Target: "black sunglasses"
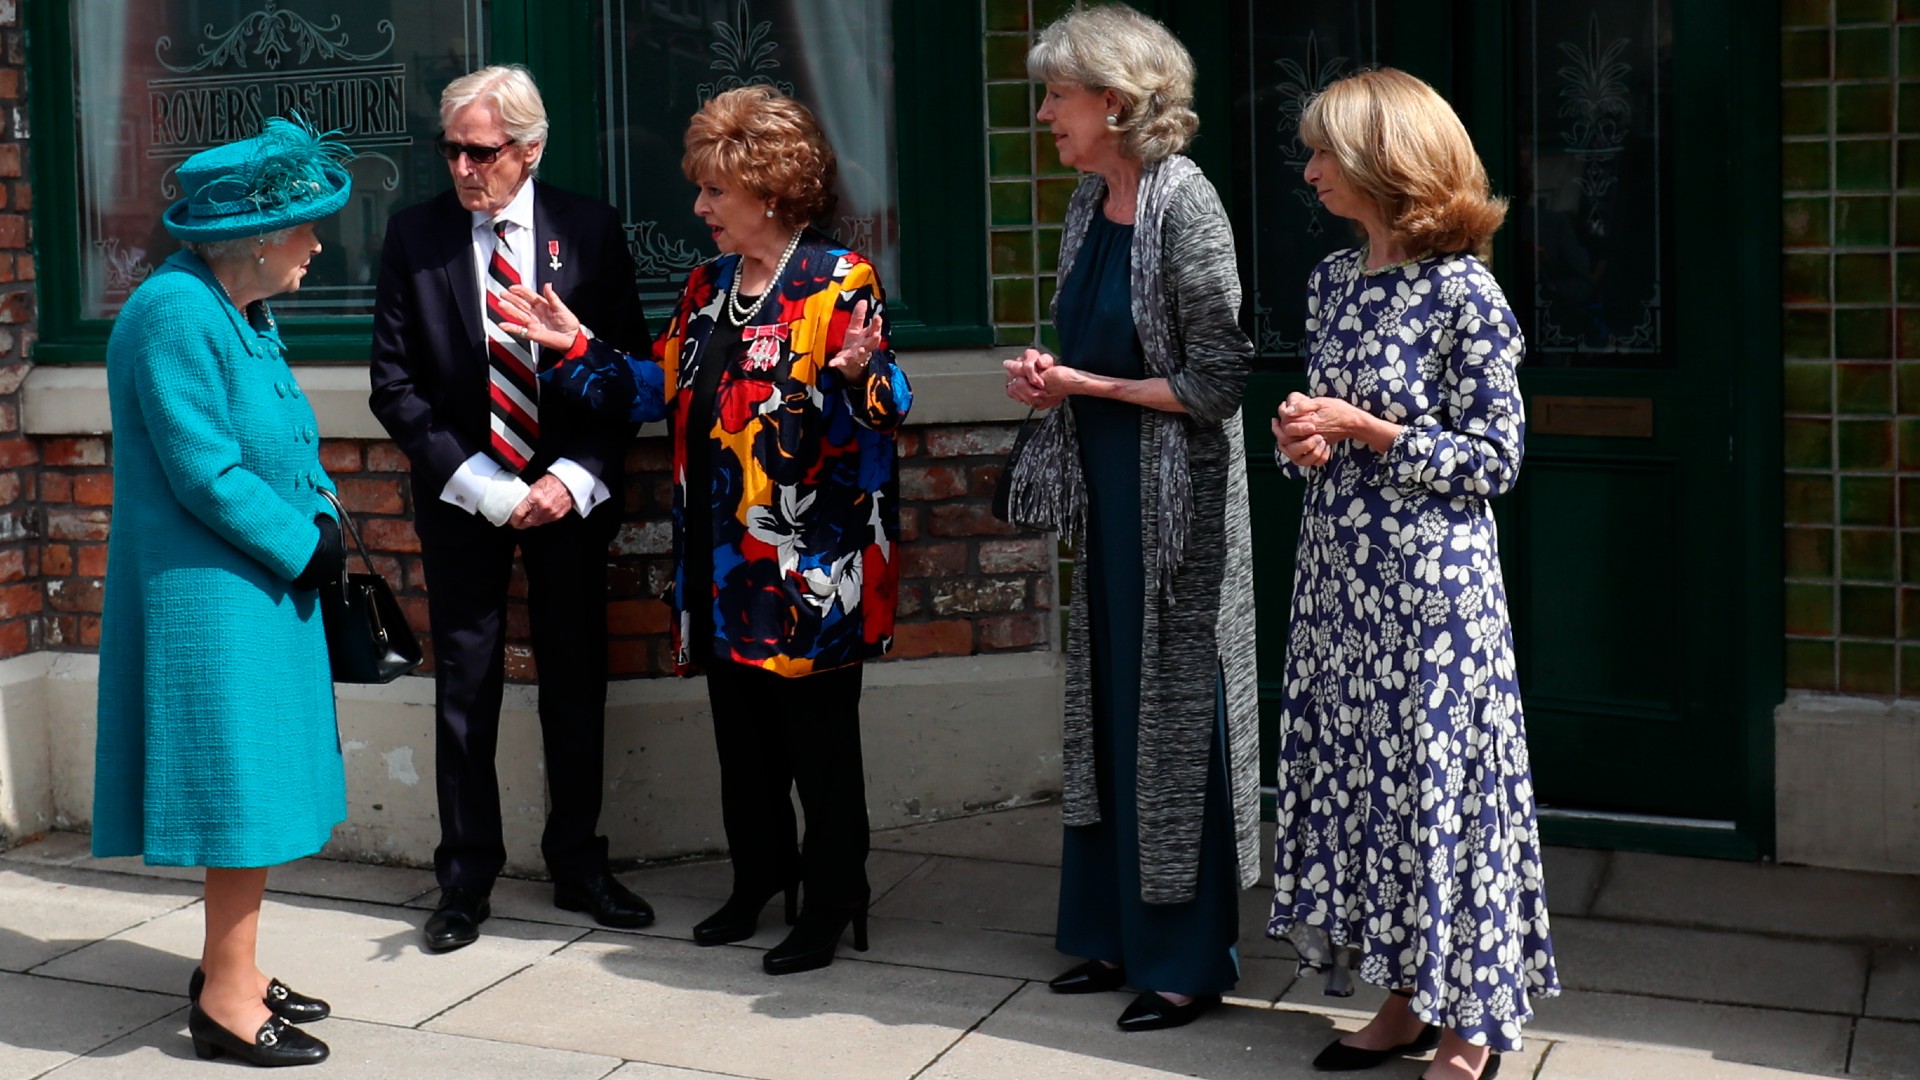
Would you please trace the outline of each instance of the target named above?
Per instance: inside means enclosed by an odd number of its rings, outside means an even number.
[[[436,135],[434,142],[435,151],[446,161],[453,162],[463,153],[475,164],[483,165],[495,162],[502,151],[515,144],[516,140],[510,140],[497,146],[449,142],[443,135]]]

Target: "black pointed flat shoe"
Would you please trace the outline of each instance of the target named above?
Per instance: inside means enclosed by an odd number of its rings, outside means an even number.
[[[1120,966],[1110,966],[1098,960],[1088,960],[1060,974],[1047,983],[1052,992],[1064,994],[1083,994],[1115,991],[1124,988],[1126,978],[1124,968]]]
[[[211,1060],[224,1053],[257,1066],[272,1067],[317,1064],[326,1060],[330,1051],[325,1043],[274,1016],[260,1026],[251,1043],[228,1031],[206,1014],[197,1003],[189,1007],[188,1028],[195,1054],[203,1060]]]
[[[309,1023],[324,1019],[330,1015],[330,1006],[326,1001],[298,993],[276,979],[271,979],[264,1002],[274,1015],[290,1023],[297,1024]],[[189,1000],[197,1005],[205,983],[205,972],[197,966],[190,979]]]
[[[1428,1024],[1414,1040],[1391,1048],[1375,1050],[1354,1047],[1337,1040],[1327,1046],[1312,1062],[1313,1069],[1326,1072],[1345,1072],[1371,1069],[1397,1057],[1421,1054],[1434,1050],[1439,1044],[1441,1033],[1439,1026]]]
[[[1140,994],[1132,1004],[1122,1013],[1117,1022],[1120,1029],[1129,1032],[1159,1030],[1185,1026],[1220,1003],[1220,995],[1200,995],[1184,1005],[1174,1003],[1155,991],[1147,991]]]

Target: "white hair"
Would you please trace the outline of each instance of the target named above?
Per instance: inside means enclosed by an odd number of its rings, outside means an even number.
[[[1148,164],[1184,150],[1199,127],[1199,118],[1192,108],[1195,68],[1189,52],[1163,24],[1121,3],[1073,10],[1045,28],[1026,58],[1029,77],[1039,82],[1077,85],[1095,91],[1112,89],[1123,103],[1113,128],[1121,133],[1121,150],[1128,156]]]
[[[542,97],[529,70],[521,64],[487,66],[456,79],[443,90],[438,108],[443,129],[450,123],[455,113],[475,103],[487,103],[497,112],[507,135],[520,145],[539,144],[539,153],[534,162],[536,169],[544,153],[549,124]]]
[[[268,244],[278,246],[285,243],[297,226],[292,226],[266,233],[213,241],[187,242],[182,245],[198,256],[207,264],[222,263],[242,257],[251,257],[262,247]]]

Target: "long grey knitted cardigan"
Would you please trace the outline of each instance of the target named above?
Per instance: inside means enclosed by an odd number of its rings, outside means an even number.
[[[1140,534],[1147,592],[1142,638],[1137,800],[1142,899],[1153,904],[1185,903],[1195,898],[1208,767],[1215,746],[1216,678],[1224,674],[1226,715],[1225,769],[1233,803],[1239,885],[1249,888],[1259,877],[1258,715],[1250,522],[1240,405],[1254,349],[1237,322],[1241,296],[1231,227],[1216,191],[1189,159],[1176,156],[1146,166],[1140,182],[1131,255],[1132,312],[1150,376],[1165,377],[1186,415],[1142,409]],[[1100,821],[1094,757],[1086,576],[1075,574],[1072,587],[1064,732],[1065,823],[1074,827]],[[1076,540],[1084,530],[1085,488],[1070,410],[1059,407],[1045,417],[1015,471],[1014,502],[1051,507],[1048,521]],[[1071,275],[1078,250],[1107,190],[1103,179],[1089,174],[1070,202],[1060,256],[1060,279]]]

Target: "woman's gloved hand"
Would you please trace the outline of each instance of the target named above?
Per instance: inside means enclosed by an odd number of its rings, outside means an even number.
[[[297,589],[316,589],[327,583],[341,580],[345,574],[346,556],[341,529],[337,521],[328,515],[317,515],[314,522],[320,531],[320,536],[309,562],[291,584]]]

